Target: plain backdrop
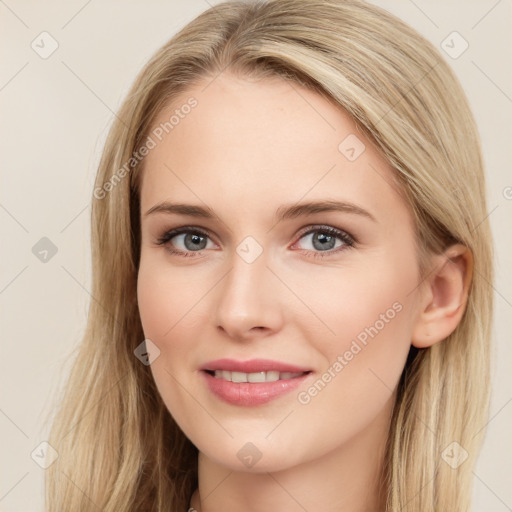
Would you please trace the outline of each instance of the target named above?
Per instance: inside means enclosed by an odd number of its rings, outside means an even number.
[[[103,143],[114,115],[135,76],[146,60],[180,28],[210,6],[206,0],[152,1],[73,0],[48,2],[0,0],[0,111],[1,177],[0,214],[2,257],[0,268],[0,299],[2,340],[0,360],[1,382],[0,411],[1,454],[0,511],[43,511],[44,471],[31,456],[47,438],[50,425],[44,422],[66,380],[75,350],[83,335],[90,298],[90,276],[89,219],[93,180]],[[510,340],[512,310],[511,243],[512,183],[510,149],[512,141],[511,0],[464,0],[380,0],[375,2],[403,19],[434,43],[452,66],[468,94],[481,134],[486,165],[488,192],[488,211],[496,246],[495,316],[491,415],[484,447],[475,472],[474,487],[474,511],[501,512],[512,511],[512,352]],[[467,43],[468,47],[457,59],[443,51],[441,43],[456,30],[456,49]],[[46,261],[40,260],[39,247],[46,247]],[[42,57],[54,44],[59,46],[50,56]]]

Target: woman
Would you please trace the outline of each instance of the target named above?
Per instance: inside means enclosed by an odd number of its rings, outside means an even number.
[[[486,211],[482,157],[476,127],[460,84],[437,51],[415,31],[381,9],[357,0],[273,0],[266,2],[226,1],[201,14],[156,53],[137,78],[109,134],[93,192],[93,290],[87,330],[49,441],[60,455],[47,474],[48,510],[160,511],[295,510],[409,511],[469,510],[472,473],[480,447],[488,408],[489,346],[492,311],[492,245]]]

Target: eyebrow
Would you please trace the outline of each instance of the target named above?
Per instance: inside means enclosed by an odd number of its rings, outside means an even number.
[[[276,221],[280,221],[292,219],[316,213],[331,212],[340,212],[359,215],[366,217],[377,223],[376,217],[368,211],[359,206],[349,202],[344,202],[333,200],[325,200],[323,201],[314,201],[289,205],[283,205],[276,210],[274,217]],[[201,218],[212,219],[217,217],[210,208],[196,205],[177,203],[172,203],[165,201],[155,205],[146,212],[146,216],[156,213],[178,214]]]

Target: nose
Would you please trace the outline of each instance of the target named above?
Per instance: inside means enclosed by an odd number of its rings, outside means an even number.
[[[255,261],[248,263],[237,254],[233,255],[231,268],[217,288],[216,306],[214,319],[218,330],[222,331],[234,340],[241,341],[264,337],[281,330],[283,322],[283,310],[280,301],[283,291],[279,289],[280,282],[267,266],[265,250]]]

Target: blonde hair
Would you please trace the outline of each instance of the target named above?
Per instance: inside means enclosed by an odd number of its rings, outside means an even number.
[[[195,82],[213,78],[228,68],[243,76],[280,77],[314,90],[346,111],[396,170],[396,178],[414,213],[420,270],[427,275],[427,257],[458,241],[470,249],[475,264],[466,309],[458,327],[447,339],[423,350],[412,347],[399,384],[385,456],[386,479],[382,483],[390,512],[468,511],[473,469],[480,450],[488,414],[490,334],[492,318],[492,242],[486,211],[486,195],[479,136],[464,93],[452,70],[429,42],[390,13],[359,0],[273,0],[262,2],[241,0],[221,3],[200,14],[157,52],[137,77],[109,133],[99,167],[92,205],[92,297],[87,326],[48,440],[60,456],[46,472],[47,512],[68,510],[116,512],[127,511],[185,511],[197,481],[197,450],[173,421],[157,390],[149,368],[134,357],[134,351],[144,338],[136,300],[136,288],[140,249],[139,200],[138,184],[144,160],[125,166],[146,140],[157,114]],[[455,470],[440,455],[454,441],[468,452],[468,459]]]

